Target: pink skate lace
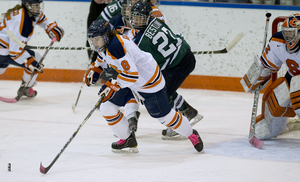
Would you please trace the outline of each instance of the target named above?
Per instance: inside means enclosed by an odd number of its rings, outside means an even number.
[[[35,94],[34,90],[31,88],[29,88],[28,93],[28,95],[29,97]]]
[[[117,143],[117,145],[121,145],[125,143],[127,141],[125,140],[120,139]]]
[[[199,135],[195,135],[194,133],[192,134],[188,137],[194,146],[199,143],[198,136]]]

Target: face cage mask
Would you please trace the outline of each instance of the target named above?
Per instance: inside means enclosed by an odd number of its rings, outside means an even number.
[[[284,38],[286,42],[286,47],[287,51],[291,54],[295,52],[299,49],[299,45],[300,35],[298,32],[298,28],[289,28],[283,27],[282,29],[282,33]],[[294,31],[294,35],[292,37],[288,36],[288,35],[290,31]]]
[[[27,9],[33,17],[37,17],[39,16],[41,11],[43,11],[44,7],[44,3],[43,2],[41,3],[26,3],[26,7]]]
[[[125,4],[123,5],[122,6],[121,13],[124,19],[128,21],[130,20],[130,10],[131,6],[129,4]]]
[[[107,46],[106,46],[108,42],[107,39],[106,35],[104,35],[102,36],[104,43],[105,44],[101,47],[97,48],[94,43],[92,39],[94,37],[88,37],[88,41],[91,48],[93,50],[97,52],[101,52],[105,51],[105,50]]]
[[[129,19],[131,19],[130,23],[133,28],[137,30],[143,30],[147,28],[149,22],[150,16],[145,15],[138,13],[133,13],[132,15],[131,13],[131,18]],[[136,21],[133,21],[134,20]]]

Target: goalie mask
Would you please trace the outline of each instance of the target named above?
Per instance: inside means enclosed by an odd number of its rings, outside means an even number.
[[[291,54],[299,50],[300,31],[300,14],[296,13],[298,14],[294,14],[285,19],[285,20],[282,26],[282,33],[284,38],[286,42],[286,47],[287,51]]]
[[[148,25],[150,21],[152,10],[152,6],[150,3],[146,2],[143,2],[139,1],[133,5],[131,9],[130,20],[131,25],[134,29],[141,30],[145,30]]]
[[[109,41],[108,38],[111,33],[111,28],[109,23],[104,20],[94,20],[90,26],[89,25],[87,36],[88,34],[88,41],[91,47],[91,49],[97,52],[100,52],[105,50]]]
[[[25,7],[30,14],[34,17],[38,17],[39,16],[41,11],[43,11],[43,0],[23,0],[21,1],[23,6],[24,7]]]

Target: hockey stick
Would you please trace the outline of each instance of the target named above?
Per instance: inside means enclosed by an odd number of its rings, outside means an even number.
[[[79,131],[91,116],[95,110],[99,108],[102,101],[107,95],[109,90],[108,90],[100,96],[100,98],[93,108],[86,117],[76,130],[71,137],[63,147],[61,150],[50,164],[49,166],[45,167],[42,165],[42,161],[40,164],[40,172],[44,174],[46,174],[58,159],[60,156],[71,142],[75,137],[78,133]]]
[[[88,67],[85,72],[84,75],[83,79],[79,92],[75,103],[73,103],[72,108],[72,109],[74,113],[77,106],[78,101],[82,91],[84,83],[85,83],[85,78],[86,74],[90,67],[90,65],[89,63]]]
[[[8,103],[15,103],[19,101],[25,89],[31,81],[35,74],[36,74],[37,70],[34,70],[29,79],[25,84],[21,91],[20,91],[16,97],[11,99],[7,98],[0,97],[0,101],[2,101]],[[49,51],[49,49],[47,49],[39,62],[39,64],[43,64],[42,63]],[[56,40],[56,37],[54,37],[51,42],[49,46],[50,48],[53,45]],[[9,29],[7,32],[10,31],[12,33]],[[17,40],[19,41],[18,38]],[[14,39],[13,41],[15,41]]]
[[[81,86],[79,92],[75,103],[73,103],[72,108],[72,109],[74,113],[77,106],[78,101],[81,94],[81,92],[83,88],[83,86],[85,82],[85,77],[87,73],[88,69],[89,71],[90,65],[91,64],[89,64],[85,72]],[[90,63],[91,62],[94,52],[93,50],[91,54],[89,61],[90,59]]]
[[[15,36],[11,30],[7,30],[6,32],[7,34],[10,38],[11,39],[19,46],[24,49],[30,49],[47,50],[88,50],[92,48],[88,47],[60,47],[44,46],[33,46],[27,45],[23,43]]]
[[[211,51],[193,51],[192,53],[197,55],[200,54],[215,54],[228,53],[242,38],[243,36],[240,32],[239,34],[235,36],[235,37],[227,46],[227,47],[221,50]]]
[[[8,35],[16,44],[25,49],[37,49],[42,50],[46,49],[55,50],[88,50],[92,48],[88,47],[58,47],[40,46],[35,46],[27,45],[18,40],[13,33],[9,30],[7,32]],[[240,32],[230,43],[227,47],[221,50],[211,51],[193,51],[192,53],[197,55],[200,54],[213,54],[228,53],[242,38],[243,36]]]
[[[264,142],[260,140],[255,137],[255,127],[257,112],[257,108],[259,100],[259,96],[260,90],[259,88],[254,91],[254,99],[252,111],[251,122],[249,134],[249,143],[253,146],[259,149],[261,148]],[[263,54],[266,45],[267,35],[269,22],[271,15],[271,13],[266,13],[266,23],[264,35],[263,49],[262,52]]]

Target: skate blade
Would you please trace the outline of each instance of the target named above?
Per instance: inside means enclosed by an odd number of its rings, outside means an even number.
[[[131,148],[117,149],[112,149],[112,152],[117,153],[138,153],[139,151],[137,147],[133,147],[135,148]]]
[[[169,136],[166,135],[161,137],[163,138],[161,139],[166,140],[184,140],[188,139],[188,138],[178,134],[177,135]]]
[[[203,119],[203,116],[199,114],[198,114],[193,118],[191,120],[191,126],[193,126],[199,122],[199,121]]]
[[[72,109],[75,114],[75,111],[76,107],[74,103],[73,102]]]

